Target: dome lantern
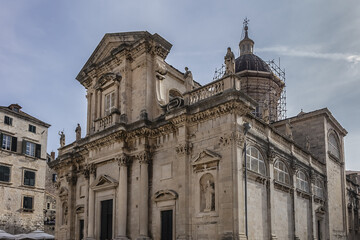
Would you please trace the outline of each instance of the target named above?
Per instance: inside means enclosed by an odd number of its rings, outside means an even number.
[[[244,26],[245,35],[244,38],[240,41],[239,45],[240,51],[240,56],[244,55],[245,54],[253,54],[254,41],[248,37],[248,25],[249,21],[246,17],[243,24]]]

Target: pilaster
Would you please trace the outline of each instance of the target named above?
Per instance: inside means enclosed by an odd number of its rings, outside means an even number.
[[[90,164],[86,168],[88,172],[88,177],[86,175],[84,176],[90,179],[89,180],[89,190],[88,209],[88,217],[87,240],[95,240],[94,229],[95,231],[95,196],[94,189],[93,191],[90,187],[95,180],[95,178],[96,168],[94,164]]]
[[[120,170],[119,168],[119,185],[117,193],[118,204],[117,205],[117,220],[116,229],[117,235],[115,239],[128,240],[127,235],[126,237],[127,219],[127,211],[128,213],[127,204],[127,186],[128,188],[127,177],[128,165],[130,161],[130,157],[125,154],[122,154],[116,157]]]
[[[148,222],[149,224],[148,217],[148,210],[149,200],[148,193],[149,195],[149,190],[148,185],[149,187],[148,170],[148,166],[151,160],[150,153],[146,150],[143,151],[143,152],[137,155],[136,156],[136,157],[140,164],[140,192],[139,221],[139,235],[137,239],[138,240],[145,240],[150,239],[148,236]]]

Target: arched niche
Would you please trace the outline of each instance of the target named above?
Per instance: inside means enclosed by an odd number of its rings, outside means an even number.
[[[200,185],[200,212],[208,212],[215,211],[215,183],[213,175],[209,173],[205,173],[200,179],[199,183]]]

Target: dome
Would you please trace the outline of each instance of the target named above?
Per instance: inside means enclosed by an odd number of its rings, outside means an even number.
[[[235,72],[237,73],[245,70],[249,70],[267,72],[271,72],[271,70],[267,63],[264,61],[259,57],[253,54],[246,54],[239,56],[235,61]]]

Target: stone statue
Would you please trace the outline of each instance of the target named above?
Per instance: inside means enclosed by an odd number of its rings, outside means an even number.
[[[224,58],[225,64],[225,75],[234,74],[235,72],[235,57],[233,52],[232,52],[230,47],[228,47],[227,50],[227,52]]]
[[[311,145],[310,147],[310,141],[309,136],[306,136],[305,139],[305,146],[307,151],[311,151],[310,150]]]
[[[269,123],[270,119],[269,112],[269,108],[267,100],[265,100],[263,106],[262,112],[262,116],[263,120],[267,123]]]
[[[60,135],[60,147],[64,147],[65,145],[65,136],[64,131],[60,131],[58,134]]]
[[[185,80],[185,85],[186,91],[190,91],[194,88],[194,84],[193,77],[191,71],[187,68],[189,67],[185,67],[185,72],[184,76]]]
[[[76,141],[79,141],[81,138],[81,127],[79,123],[78,122],[76,129],[75,128],[76,137]]]
[[[213,203],[213,199],[214,189],[209,180],[206,183],[205,192],[204,197],[205,195],[205,207],[204,212],[208,212],[213,210],[212,207]]]
[[[292,125],[291,127],[290,122],[289,118],[286,122],[285,127],[285,135],[292,140],[293,140],[292,129]]]

